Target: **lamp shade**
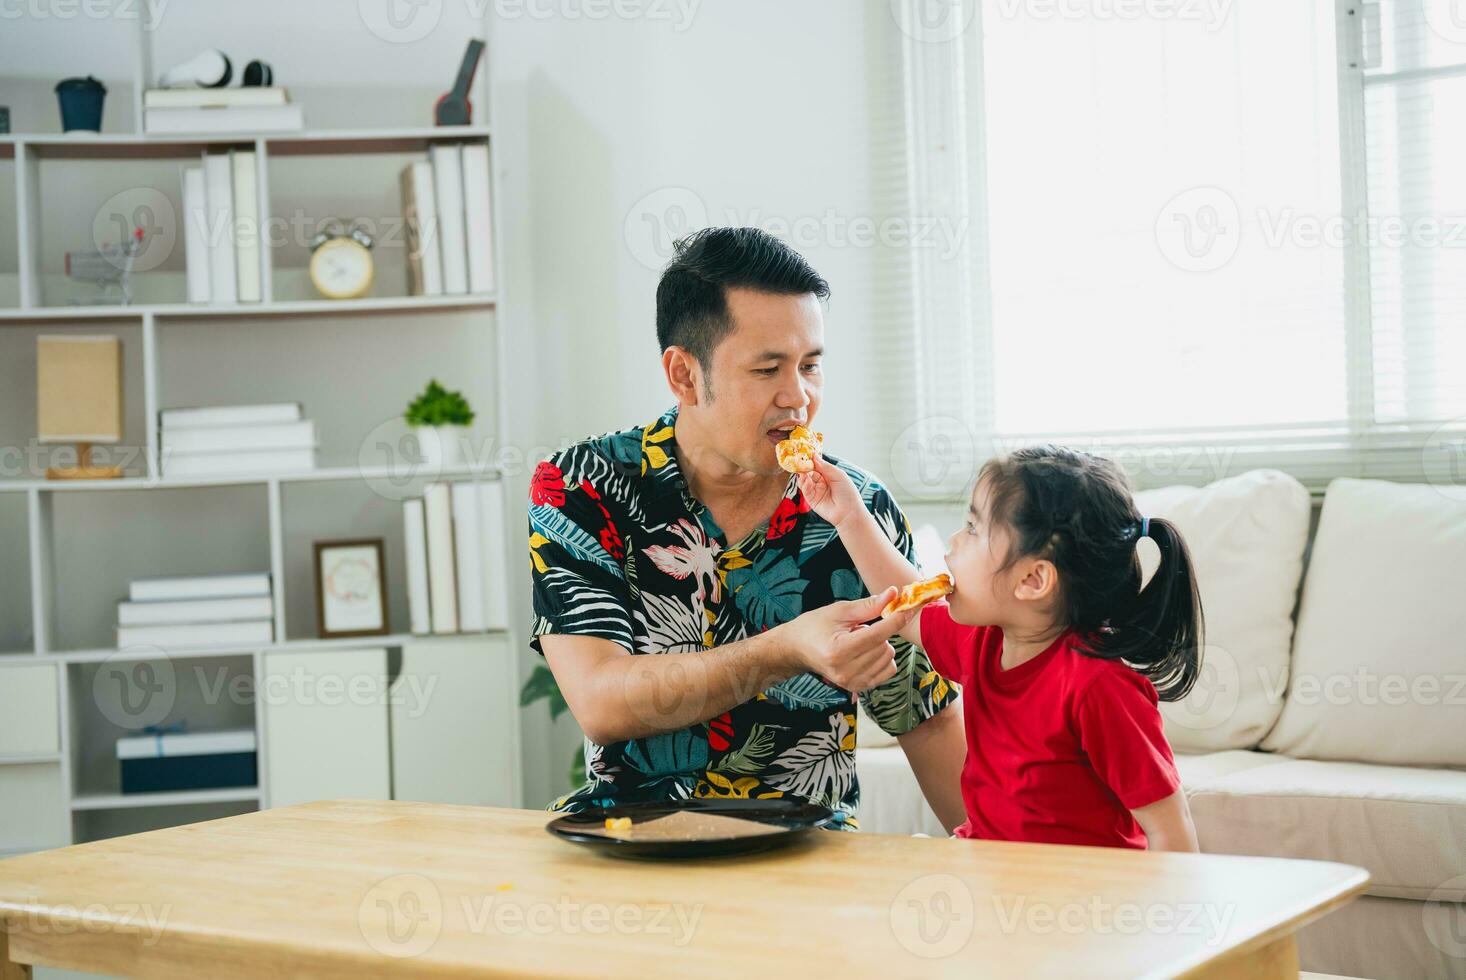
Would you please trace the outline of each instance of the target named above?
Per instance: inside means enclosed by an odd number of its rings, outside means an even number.
[[[117,443],[122,437],[121,340],[115,336],[41,335],[37,339],[38,440],[44,442]]]

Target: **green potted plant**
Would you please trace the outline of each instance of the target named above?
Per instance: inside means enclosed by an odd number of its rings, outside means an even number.
[[[462,461],[464,437],[467,429],[474,419],[474,413],[461,392],[447,390],[436,380],[431,380],[423,392],[407,406],[404,419],[416,434],[424,465],[437,469],[459,465]]]

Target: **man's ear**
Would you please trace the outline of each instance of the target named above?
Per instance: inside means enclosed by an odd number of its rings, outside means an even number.
[[[1024,563],[1020,568],[1021,574],[1014,591],[1015,598],[1024,601],[1046,602],[1057,593],[1057,570],[1053,563],[1046,559],[1033,559]]]
[[[670,388],[680,405],[698,405],[701,391],[701,366],[694,355],[683,347],[670,346],[662,353],[662,361],[665,375]]]

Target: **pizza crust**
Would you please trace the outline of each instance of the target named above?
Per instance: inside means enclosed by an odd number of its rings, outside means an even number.
[[[952,579],[948,573],[941,573],[932,578],[909,584],[902,588],[897,597],[889,602],[882,611],[882,619],[892,614],[918,608],[932,601],[945,597],[953,591]]]

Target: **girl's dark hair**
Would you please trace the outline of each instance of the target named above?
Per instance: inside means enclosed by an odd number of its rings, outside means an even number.
[[[1058,572],[1058,600],[1063,621],[1079,635],[1081,651],[1093,657],[1122,661],[1152,680],[1161,700],[1178,700],[1188,693],[1198,677],[1203,645],[1204,617],[1190,553],[1178,529],[1169,520],[1150,518],[1147,532],[1160,548],[1160,566],[1142,590],[1141,569],[1136,547],[1144,526],[1123,471],[1112,461],[1068,448],[1038,445],[986,462],[977,480],[978,493],[986,491],[988,522],[1008,529],[1011,542],[1004,569],[1029,556],[1051,560]]]

